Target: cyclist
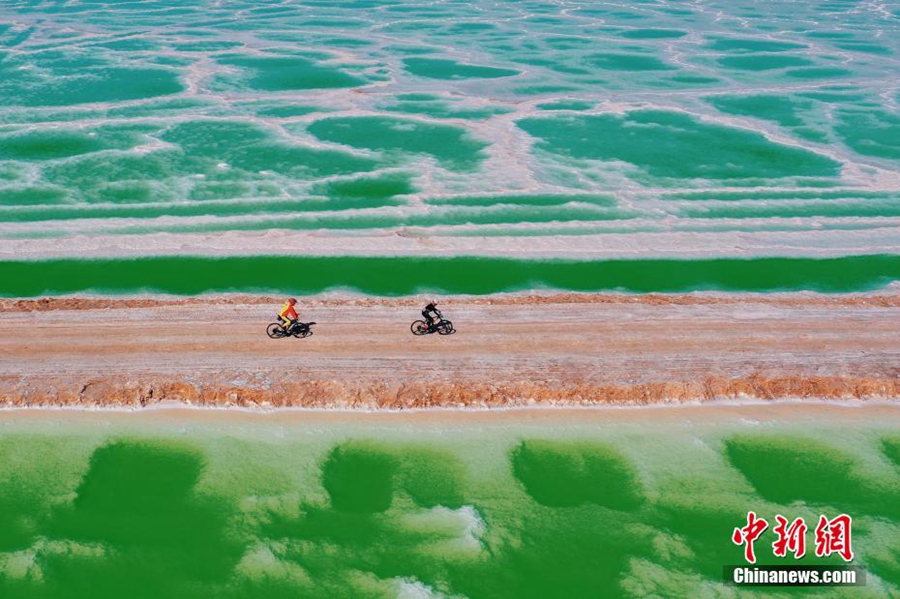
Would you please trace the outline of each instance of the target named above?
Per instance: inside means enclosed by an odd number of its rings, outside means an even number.
[[[432,329],[444,318],[436,306],[436,302],[430,301],[424,308],[421,313],[430,329]]]
[[[295,308],[297,301],[295,298],[290,298],[281,308],[279,312],[279,316],[286,331],[290,331],[291,327],[298,322],[299,316]]]

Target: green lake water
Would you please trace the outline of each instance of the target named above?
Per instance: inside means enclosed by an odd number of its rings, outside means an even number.
[[[778,589],[781,595],[884,597],[900,589],[900,437],[890,420],[866,419],[847,408],[846,418],[788,417],[760,422],[738,417],[710,421],[697,414],[666,419],[587,419],[458,424],[379,422],[376,416],[347,417],[345,423],[251,418],[173,419],[140,424],[102,415],[67,423],[64,415],[7,418],[0,427],[0,593],[5,598],[228,597],[685,597],[752,594],[723,584],[722,567],[742,564],[743,549],[730,543],[732,528],[743,526],[749,509],[773,523],[776,513],[813,522],[821,515],[852,514],[854,563],[867,569],[867,586],[854,589]],[[770,531],[755,545],[760,564],[795,563],[772,555]],[[798,564],[841,564],[840,557],[818,558],[811,553]]]
[[[484,294],[541,289],[578,291],[683,292],[702,290],[765,292],[807,290],[831,293],[876,290],[900,279],[900,255],[865,255],[823,259],[777,258],[688,260],[610,260],[606,261],[534,260],[470,257],[330,257],[260,256],[216,258],[174,256],[131,259],[77,260],[71,259],[25,262],[0,261],[0,296],[19,297],[90,292],[119,294],[151,292],[191,296],[211,292],[279,292],[302,295],[338,290],[385,296],[397,296],[429,291],[445,294]]]

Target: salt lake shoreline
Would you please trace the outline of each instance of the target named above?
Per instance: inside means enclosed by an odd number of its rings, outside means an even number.
[[[681,422],[745,419],[757,424],[793,418],[817,417],[852,420],[857,416],[868,418],[873,416],[900,421],[900,402],[891,399],[875,400],[833,400],[792,398],[775,401],[749,399],[706,402],[635,405],[597,404],[590,405],[490,407],[475,409],[448,407],[397,409],[350,409],[295,407],[233,407],[188,405],[176,402],[166,402],[142,408],[61,406],[17,407],[0,407],[0,425],[20,419],[40,421],[54,421],[58,415],[71,422],[153,421],[166,422],[196,421],[271,424],[323,424],[344,422],[349,419],[355,424],[378,426],[385,424],[446,424],[501,425],[508,423],[545,425],[552,424],[604,424],[647,420],[668,423],[674,419]]]

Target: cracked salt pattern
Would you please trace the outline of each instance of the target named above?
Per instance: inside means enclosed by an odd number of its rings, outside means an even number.
[[[814,253],[820,231],[835,233],[830,253],[893,253],[900,210],[899,5],[876,2],[515,2],[181,2],[152,0],[141,2],[5,2],[0,9],[0,254],[17,259],[67,255],[99,244],[106,255],[140,255],[133,238],[162,233],[206,239],[231,233],[236,251],[256,231],[293,231],[294,237],[371,236],[370,250],[377,253],[379,235],[414,231],[418,241],[396,249],[427,254],[422,239],[438,240],[452,252],[472,252],[460,238],[486,235],[483,253],[492,253],[495,237],[512,238],[524,254],[535,247],[578,248],[595,256],[636,254],[787,255]],[[786,245],[755,239],[779,231]],[[744,252],[731,239],[743,234],[749,249]],[[169,240],[161,250],[175,252],[179,244]],[[204,241],[193,241],[187,251],[201,251]]]

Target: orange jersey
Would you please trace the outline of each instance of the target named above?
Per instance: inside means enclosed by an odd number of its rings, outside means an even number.
[[[299,317],[294,307],[291,304],[287,303],[283,305],[279,314],[283,318],[293,320],[297,320]]]

